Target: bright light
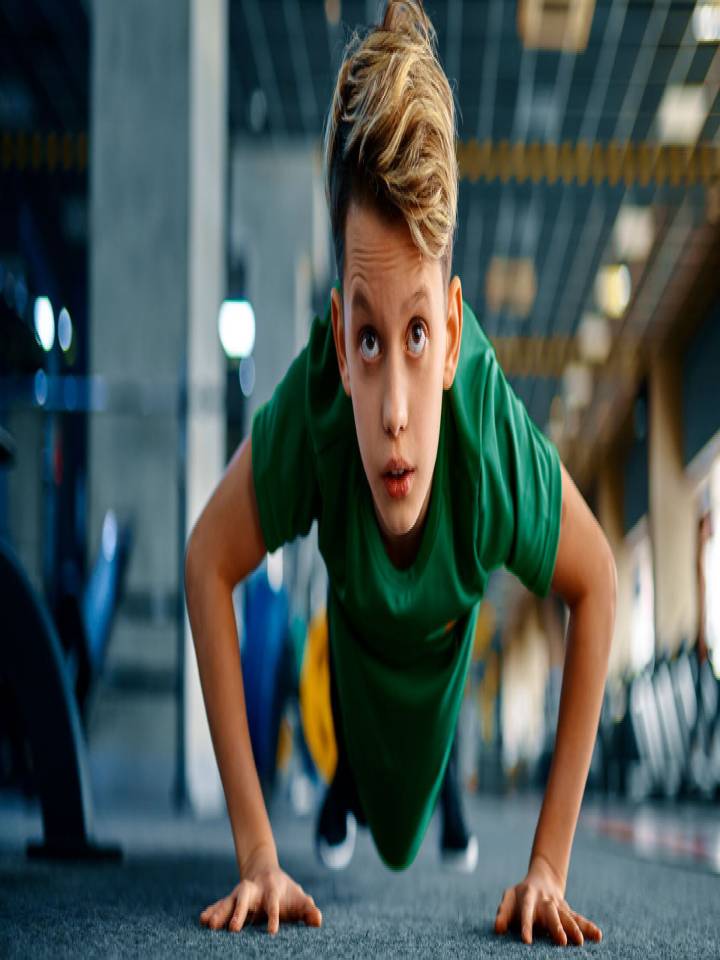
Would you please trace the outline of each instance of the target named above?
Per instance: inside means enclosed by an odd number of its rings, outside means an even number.
[[[720,42],[720,4],[716,3],[698,3],[693,11],[692,20],[694,37],[697,42]]]
[[[591,372],[587,366],[573,363],[568,365],[565,369],[563,377],[563,383],[566,407],[571,411],[581,409],[588,406],[592,397],[592,389],[593,385]]]
[[[613,264],[601,268],[596,278],[595,293],[598,304],[605,314],[616,319],[622,316],[629,302],[631,293],[631,280],[629,270],[625,264]]]
[[[54,312],[50,300],[46,297],[39,297],[35,300],[34,309],[34,324],[37,337],[46,352],[51,350],[54,342],[55,332]]]
[[[221,306],[218,319],[219,335],[224,351],[229,358],[241,358],[248,357],[253,350],[255,338],[255,318],[253,308],[247,300],[225,300]]]
[[[61,348],[65,353],[69,350],[72,340],[73,331],[71,318],[67,309],[63,307],[60,312],[58,319],[58,340]]]
[[[583,359],[589,363],[600,364],[604,363],[609,354],[611,346],[611,335],[609,325],[605,318],[595,314],[588,313],[584,315],[578,330],[579,351]]]
[[[627,204],[622,206],[618,214],[614,227],[615,254],[619,259],[634,262],[645,260],[652,246],[655,230],[654,231],[653,210],[649,205],[645,207]]]
[[[686,144],[691,145],[695,143],[701,131],[708,113],[707,93],[703,85],[680,85],[668,86],[665,91],[657,114],[659,138],[662,143]]]

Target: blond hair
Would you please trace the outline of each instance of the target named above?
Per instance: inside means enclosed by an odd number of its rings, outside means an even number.
[[[457,214],[458,172],[456,149],[455,105],[450,85],[436,55],[436,32],[420,0],[389,0],[382,23],[361,36],[355,29],[345,47],[323,136],[325,191],[329,209],[338,277],[343,279],[345,222],[350,201],[374,207],[389,223],[403,218],[415,245],[426,258],[442,260],[443,282],[448,286]]]

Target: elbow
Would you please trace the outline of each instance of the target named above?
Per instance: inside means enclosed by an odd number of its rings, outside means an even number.
[[[602,633],[607,639],[608,648],[610,647],[614,630],[618,586],[617,569],[612,549],[603,533],[596,542],[596,547],[593,551],[593,563],[586,569],[584,578],[576,593],[570,598],[566,596],[565,600],[571,612],[585,606],[592,609],[595,622],[602,625]]]

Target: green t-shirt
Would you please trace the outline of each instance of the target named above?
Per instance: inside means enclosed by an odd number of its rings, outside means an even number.
[[[547,595],[554,569],[560,529],[561,477],[558,450],[538,429],[507,382],[490,343],[470,307],[463,300],[463,326],[459,359],[453,386],[443,392],[440,433],[430,501],[419,550],[412,567],[402,570],[393,565],[383,544],[359,450],[351,401],[342,388],[333,338],[330,306],[324,318],[314,317],[308,340],[269,399],[255,411],[252,424],[252,466],[261,526],[268,552],[306,533],[317,517],[319,549],[326,565],[330,586],[330,635],[348,757],[377,850],[387,866],[401,870],[414,861],[432,815],[449,756],[471,656],[477,613],[490,571],[504,564],[534,593]]]

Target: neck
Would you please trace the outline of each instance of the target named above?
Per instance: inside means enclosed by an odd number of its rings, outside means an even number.
[[[393,535],[386,531],[373,501],[375,512],[382,541],[387,554],[393,565],[399,569],[406,569],[413,564],[419,551],[423,532],[427,518],[432,485],[431,481],[418,519],[411,530],[402,535]]]

